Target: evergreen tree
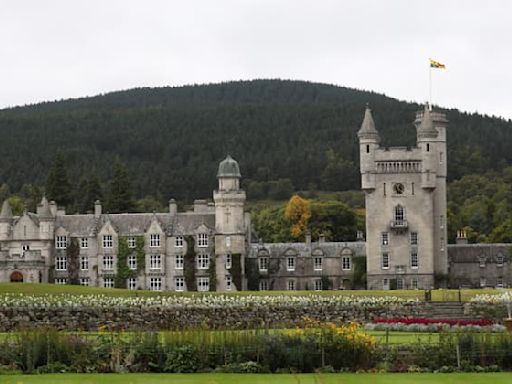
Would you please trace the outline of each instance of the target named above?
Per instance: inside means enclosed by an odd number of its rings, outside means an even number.
[[[60,205],[67,207],[73,202],[71,184],[68,178],[65,160],[61,153],[57,153],[52,166],[49,171],[46,183],[46,195],[49,200],[55,200]]]
[[[86,213],[93,210],[95,201],[100,200],[101,201],[103,196],[102,191],[100,180],[96,174],[92,174],[89,178],[84,178],[80,181],[79,188],[79,193],[77,197],[77,202],[78,208],[80,213]]]
[[[133,208],[133,203],[129,175],[126,166],[117,158],[113,166],[113,175],[110,181],[110,186],[107,204],[108,212],[115,213],[130,212]]]

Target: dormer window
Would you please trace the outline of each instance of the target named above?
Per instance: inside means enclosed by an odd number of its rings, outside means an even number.
[[[113,239],[112,235],[104,235],[103,238],[103,248],[104,248],[108,249],[113,247]]]
[[[56,236],[56,246],[55,244],[56,249],[65,249],[67,246],[67,236]]]

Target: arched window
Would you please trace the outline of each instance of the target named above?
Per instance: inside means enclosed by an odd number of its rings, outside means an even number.
[[[395,208],[395,221],[399,223],[403,222],[405,219],[404,209],[401,205],[397,205]]]

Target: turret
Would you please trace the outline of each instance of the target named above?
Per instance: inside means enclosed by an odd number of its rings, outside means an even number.
[[[242,276],[244,276],[243,264],[243,260],[246,250],[246,231],[244,209],[244,205],[246,198],[245,192],[240,189],[240,181],[241,175],[238,163],[228,155],[219,165],[217,176],[219,189],[214,191],[215,215],[215,228],[216,232],[215,241],[217,288],[222,291],[229,289],[233,290],[233,284],[227,284],[228,281],[232,282],[231,269],[231,265],[234,257],[239,257],[242,268]],[[236,287],[236,289],[241,290],[245,288],[245,277],[242,280],[242,287]]]
[[[11,207],[7,199],[3,203],[0,213],[0,239],[4,240],[7,239],[10,233],[13,216]]]
[[[214,192],[214,197],[216,217],[216,231],[219,233],[244,233],[243,209],[246,198],[245,192],[240,189],[240,181],[241,175],[238,163],[229,155],[219,164],[217,175],[219,189]]]
[[[361,182],[363,190],[370,190],[375,189],[375,173],[376,169],[375,158],[375,151],[379,148],[380,138],[378,132],[375,127],[375,125],[371,111],[371,110],[367,105],[362,124],[357,134],[359,139],[360,147],[360,169],[362,178]]]
[[[39,220],[39,234],[41,239],[50,240],[54,238],[54,224],[55,218],[53,214],[51,209],[50,204],[45,196],[43,196],[40,203],[38,205],[36,210]]]
[[[421,150],[422,158],[422,186],[425,188],[435,188],[436,180],[436,176],[446,177],[447,170],[446,165],[446,129],[447,121],[444,113],[431,111],[426,105],[424,111],[418,112],[414,123],[417,130],[417,147]]]

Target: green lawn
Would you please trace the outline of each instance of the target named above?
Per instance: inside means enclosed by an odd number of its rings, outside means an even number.
[[[482,373],[478,374],[468,373],[434,374],[345,374],[338,374],[258,375],[248,374],[244,375],[234,374],[72,374],[0,376],[0,384],[94,384],[197,384],[201,383],[214,384],[265,384],[270,383],[291,384],[405,384],[506,384],[512,383],[512,373]]]
[[[199,294],[190,292],[186,293],[165,292],[159,293],[144,290],[136,291],[131,291],[124,289],[109,289],[103,288],[48,284],[10,283],[0,283],[0,294],[5,293],[21,293],[33,295],[56,294],[68,293],[69,294],[101,294],[113,296],[130,296],[141,295],[148,296],[163,295],[167,296],[172,295],[184,295]],[[386,290],[346,290],[342,291],[249,291],[226,293],[222,293],[228,295],[310,295],[314,294],[327,295],[339,295],[372,296],[376,297],[383,296],[396,296],[404,298],[416,298],[420,300],[424,300],[424,291],[420,290],[396,290],[392,291]],[[431,292],[433,301],[457,301],[459,297],[459,290],[435,290]],[[461,291],[461,297],[463,301],[467,301],[472,297],[478,294],[492,294],[503,292],[503,290],[489,289],[466,289]],[[205,293],[202,295],[214,295],[220,293]]]

